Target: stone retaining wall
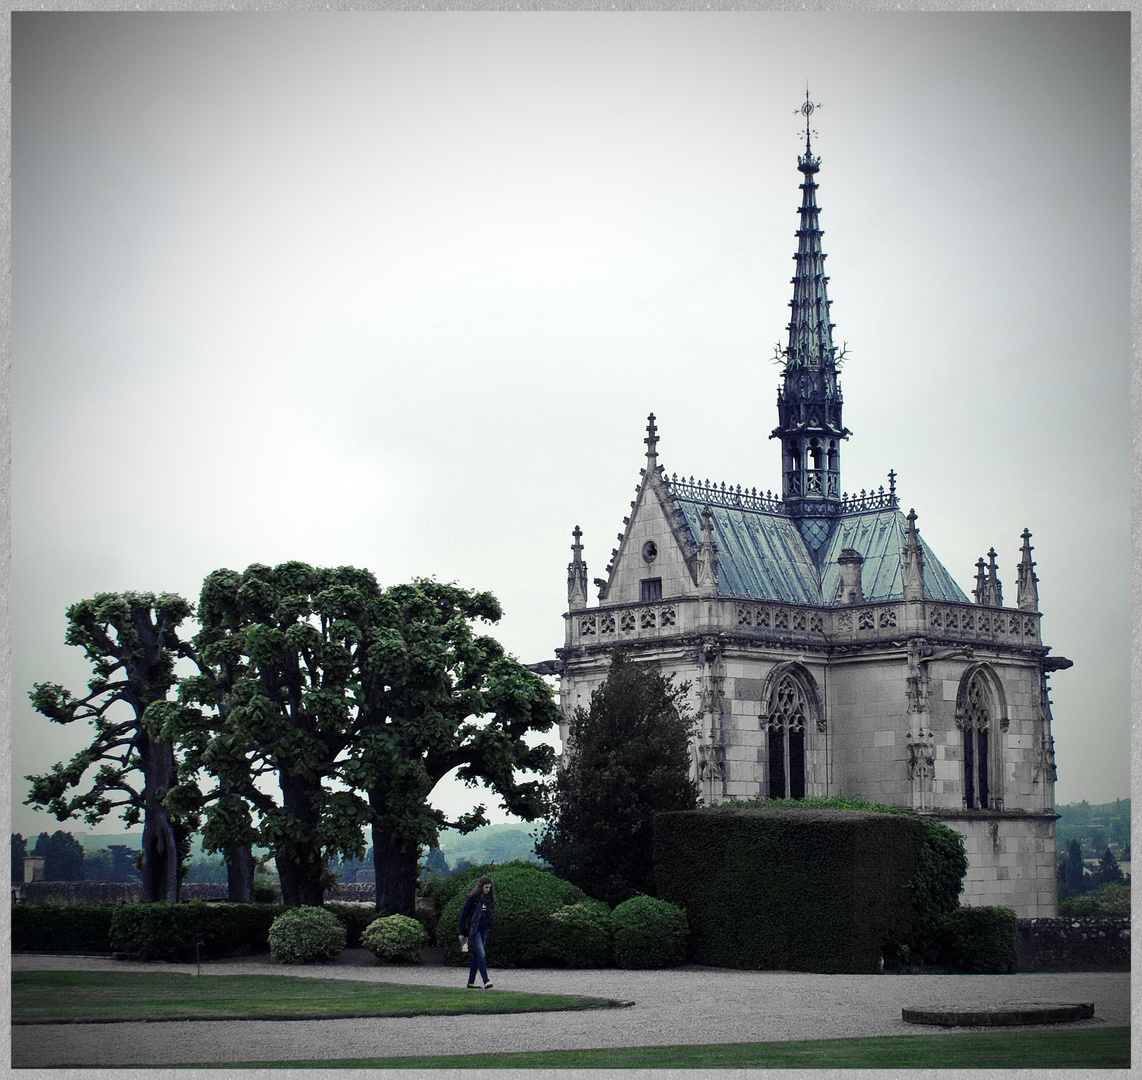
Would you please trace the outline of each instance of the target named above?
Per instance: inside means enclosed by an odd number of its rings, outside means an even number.
[[[140,902],[142,889],[139,882],[124,883],[93,881],[71,882],[39,881],[23,883],[12,889],[21,899],[28,902],[55,899],[76,903],[103,903],[110,904]],[[339,885],[325,894],[325,899],[355,902],[367,902],[375,899],[375,884],[352,883]],[[226,884],[195,883],[181,885],[180,900],[225,900],[228,892]],[[276,888],[277,897],[280,902],[280,888]]]
[[[1130,916],[1096,918],[1086,917],[1024,919],[1018,920],[1019,946],[1017,971],[1022,972],[1045,971],[1130,970]]]

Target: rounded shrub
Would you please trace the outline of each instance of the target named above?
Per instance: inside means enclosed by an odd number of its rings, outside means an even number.
[[[675,966],[685,960],[687,939],[689,931],[686,914],[681,908],[662,900],[643,895],[632,898],[618,905],[612,913],[614,928],[614,959],[617,967],[629,969],[649,969]]]
[[[474,867],[452,877],[453,893],[442,906],[437,933],[437,943],[443,947],[446,961],[467,966],[470,955],[461,953],[458,938],[458,920],[464,902],[478,877],[487,875],[494,880],[496,899],[493,928],[487,944],[488,964],[499,967],[563,966],[564,935],[552,914],[562,908],[587,899],[582,890],[533,863],[517,861],[508,864]]]
[[[614,932],[611,911],[603,901],[587,899],[559,907],[549,917],[554,925],[552,944],[552,961],[568,968],[598,968],[610,966],[613,961],[613,942]]]
[[[273,921],[268,936],[271,958],[276,962],[286,964],[303,964],[333,959],[345,948],[346,938],[345,926],[332,912],[316,907],[299,907],[287,910]]]
[[[376,919],[365,930],[361,936],[361,944],[383,962],[398,963],[419,963],[421,950],[428,942],[429,937],[423,926],[414,918],[397,914]]]

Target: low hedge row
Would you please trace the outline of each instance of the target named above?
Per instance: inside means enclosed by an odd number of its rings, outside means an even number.
[[[117,906],[93,903],[62,904],[45,901],[15,904],[11,908],[11,948],[15,951],[31,951],[64,953],[111,952],[111,919]]]
[[[60,952],[120,952],[135,959],[191,962],[196,958],[196,942],[202,942],[199,953],[204,959],[269,951],[269,929],[274,919],[288,909],[279,904],[238,904],[196,901],[181,903],[123,904],[113,905],[40,902],[12,905],[12,950],[21,951]],[[335,902],[325,905],[345,927],[347,947],[359,947],[363,932],[377,916],[374,907]]]

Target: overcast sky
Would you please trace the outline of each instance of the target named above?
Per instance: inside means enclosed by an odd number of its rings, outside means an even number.
[[[1033,531],[1045,642],[1076,665],[1052,677],[1059,803],[1130,795],[1129,21],[1120,14],[557,13],[21,14],[13,16],[12,621],[13,828],[26,834],[60,826],[23,806],[24,776],[68,757],[87,740],[32,713],[25,694],[36,680],[83,688],[90,671],[63,639],[66,606],[99,591],[170,590],[194,599],[207,572],[290,559],[370,567],[384,585],[423,575],[495,592],[507,613],[493,633],[524,663],[549,658],[562,642],[571,528],[581,524],[590,576],[601,576],[639,478],[647,413],[656,413],[665,470],[750,487],[779,488],[773,345],[785,337],[799,195],[797,107],[811,88],[835,339],[847,343],[842,486],[851,491],[883,485],[891,468],[928,544],[969,594],[976,560],[994,545],[1010,604],[1022,529]]]

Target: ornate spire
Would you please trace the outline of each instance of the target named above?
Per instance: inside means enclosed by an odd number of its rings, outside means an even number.
[[[903,599],[907,601],[924,600],[924,580],[923,551],[915,524],[917,519],[916,511],[912,508],[908,515],[902,557]]]
[[[655,423],[655,416],[652,412],[648,417],[647,432],[647,436],[644,440],[647,446],[648,472],[656,466],[657,462],[657,446],[658,440],[657,429]]]
[[[840,501],[839,442],[849,435],[841,420],[842,399],[837,378],[838,353],[833,344],[824,260],[814,177],[819,170],[820,158],[812,155],[810,117],[819,106],[811,102],[807,90],[805,102],[798,111],[805,117],[805,153],[798,157],[798,169],[803,175],[796,267],[787,345],[777,349],[777,359],[782,363],[783,384],[778,393],[779,425],[770,436],[782,438],[784,498],[792,510],[809,513],[822,509],[821,502]]]
[[[991,548],[988,553],[989,564],[985,592],[985,603],[991,606],[1003,607],[1002,587],[998,578],[997,567],[997,554],[994,548]]]
[[[971,591],[976,603],[981,605],[987,603],[987,579],[984,559],[982,557],[977,560],[976,569],[975,588]]]
[[[587,567],[582,558],[583,546],[580,542],[582,532],[578,525],[573,529],[572,560],[568,567],[568,605],[570,610],[575,610],[583,608],[587,605]]]
[[[1025,528],[1022,534],[1021,560],[1017,570],[1017,605],[1021,610],[1034,612],[1038,610],[1037,577],[1034,572],[1035,563],[1031,558],[1031,552],[1033,548],[1029,543],[1031,535],[1029,530]]]

